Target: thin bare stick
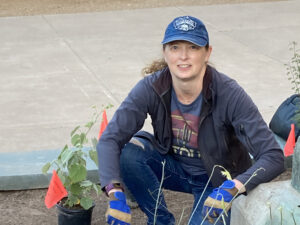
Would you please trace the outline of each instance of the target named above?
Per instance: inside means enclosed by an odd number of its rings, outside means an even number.
[[[204,189],[195,207],[194,208],[194,209],[189,219],[188,224],[189,225],[194,214],[197,208],[200,203],[205,192],[208,186],[208,184],[209,184],[213,174],[216,167],[219,167],[224,168],[224,167],[217,165],[216,164],[213,168],[212,173],[211,173]]]
[[[181,222],[184,214],[185,208],[183,208],[181,215],[179,220],[178,225],[180,225]]]
[[[267,204],[269,208],[270,221],[270,225],[272,225],[272,213],[271,204],[269,201]]]
[[[212,210],[216,202],[215,200],[210,208],[211,209],[207,212],[200,225],[202,225],[205,221],[208,216]],[[220,196],[222,196],[222,194],[218,193],[217,192],[217,197]]]
[[[297,225],[295,220],[293,211],[289,212],[291,213],[293,219],[294,225]]]
[[[162,176],[158,192],[156,203],[154,217],[154,221],[153,225],[157,224],[156,223],[157,212],[159,203],[160,195],[161,195],[162,185],[164,180],[165,166],[166,161],[164,160],[165,161],[161,162],[163,167],[162,168]]]

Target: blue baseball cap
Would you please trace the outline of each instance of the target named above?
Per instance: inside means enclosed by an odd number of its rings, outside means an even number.
[[[182,40],[186,41],[191,42],[199,46],[205,46],[210,43],[209,42],[209,38],[208,33],[205,26],[202,21],[194,17],[190,16],[182,16],[174,19],[168,26],[165,32],[164,38],[161,44],[165,44],[174,41],[178,41]]]

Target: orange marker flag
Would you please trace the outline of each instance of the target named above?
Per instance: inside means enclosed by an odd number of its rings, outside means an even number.
[[[62,182],[57,174],[55,170],[53,170],[53,174],[49,185],[47,193],[45,199],[45,204],[48,209],[52,207],[64,197],[68,194]]]
[[[98,136],[98,140],[99,140],[106,127],[108,123],[106,112],[106,110],[104,110],[102,115],[102,119],[100,127],[99,135]]]
[[[295,128],[294,124],[291,124],[291,130],[290,132],[284,148],[284,154],[286,157],[292,155],[294,151],[295,143]]]

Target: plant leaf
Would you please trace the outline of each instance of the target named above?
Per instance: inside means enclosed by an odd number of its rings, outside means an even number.
[[[62,162],[60,158],[61,158],[61,156],[56,160],[54,162],[56,165],[58,169],[56,170],[62,169],[63,171],[64,165],[63,167]]]
[[[95,124],[93,123],[95,122],[92,121],[88,122],[85,126],[85,127],[90,128]]]
[[[98,141],[94,136],[91,140],[93,149],[96,150],[97,145],[98,143]]]
[[[80,126],[76,126],[70,134],[71,138],[73,136],[76,131],[80,128]]]
[[[67,176],[65,172],[59,169],[57,172],[58,175],[64,185],[65,186],[66,186],[67,178]]]
[[[227,180],[232,180],[232,178],[229,172],[230,171],[224,170],[226,171],[221,171],[221,174],[227,178]]]
[[[79,142],[80,144],[80,135],[78,134],[74,134],[76,135],[72,136],[71,142],[73,146],[77,146],[78,144]]]
[[[68,162],[68,165],[79,164],[85,166],[86,166],[86,162],[84,158],[83,159],[83,154],[82,150],[75,150],[73,155]]]
[[[72,183],[74,183],[82,181],[86,179],[87,173],[85,166],[75,163],[77,164],[72,164],[69,168],[69,175]]]
[[[61,159],[61,155],[68,149],[68,146],[67,143],[61,151],[58,157],[58,161],[59,160]]]
[[[113,107],[115,105],[109,104],[105,106],[105,109],[108,109]]]
[[[68,196],[68,198],[66,202],[66,206],[67,205],[70,207],[74,207],[72,206],[76,205],[79,200],[78,197],[74,196],[75,195],[72,195]]]
[[[88,180],[83,180],[85,181],[80,182],[80,186],[83,187],[89,187],[93,185],[93,183],[92,182]]]
[[[42,171],[45,175],[47,173],[51,165],[51,163],[49,162],[45,164],[42,168]]]
[[[87,142],[86,134],[85,133],[81,133],[80,136],[80,144],[83,145],[84,143],[88,143]]]
[[[97,196],[102,192],[101,187],[97,184],[93,183],[93,188],[96,192]]]
[[[70,191],[71,191],[73,195],[80,195],[82,193],[82,189],[80,185],[80,183],[75,183],[70,186]]]
[[[72,156],[73,155],[73,151],[70,149],[65,150],[62,154],[61,157],[62,164],[63,164],[67,163]]]
[[[87,197],[83,197],[82,199],[81,197],[80,204],[85,210],[87,210],[92,207],[93,203],[93,200],[92,199]]]
[[[97,166],[98,168],[98,162],[97,151],[96,151],[92,149],[93,150],[89,150],[89,156],[91,159]]]

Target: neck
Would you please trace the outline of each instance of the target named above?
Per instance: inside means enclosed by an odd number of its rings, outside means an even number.
[[[191,103],[198,97],[202,90],[203,86],[203,80],[205,72],[205,70],[204,69],[203,75],[196,77],[195,79],[189,80],[183,81],[185,80],[179,80],[174,77],[173,77],[172,81],[173,87],[175,91],[177,97],[179,101],[183,104],[189,104]]]
[[[196,81],[190,82],[174,82],[173,80],[173,87],[175,91],[177,97],[179,101],[183,104],[189,104],[191,103],[198,97],[202,90],[202,79],[201,81],[195,82]]]

